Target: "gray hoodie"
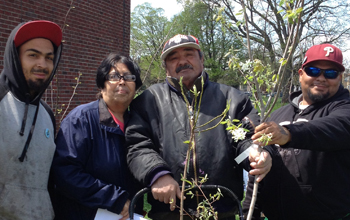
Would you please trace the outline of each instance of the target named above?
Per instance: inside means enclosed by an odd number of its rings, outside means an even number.
[[[54,137],[55,135],[55,123],[53,113],[46,103],[41,100],[41,97],[54,76],[57,66],[59,62],[62,49],[62,45],[55,49],[54,70],[45,88],[35,97],[30,97],[28,87],[22,69],[19,58],[18,53],[13,41],[15,35],[19,28],[26,23],[21,23],[12,31],[6,45],[4,57],[4,68],[1,73],[0,78],[0,220],[5,219],[17,220],[18,219],[32,220],[45,219],[53,219],[54,215],[48,191],[48,181],[51,163],[55,149]]]

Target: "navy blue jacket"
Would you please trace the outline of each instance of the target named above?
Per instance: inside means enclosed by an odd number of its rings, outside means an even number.
[[[101,99],[90,103],[79,106],[71,111],[69,115],[63,120],[56,139],[56,143],[57,147],[52,166],[53,177],[56,185],[56,192],[55,209],[56,219],[75,220],[83,219],[85,220],[94,219],[97,209],[102,208],[118,214],[122,211],[125,203],[130,196],[129,192],[130,182],[126,158],[126,150],[124,146],[124,134],[112,118],[104,101]]]

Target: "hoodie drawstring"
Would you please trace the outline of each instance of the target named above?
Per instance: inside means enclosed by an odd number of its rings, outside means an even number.
[[[28,112],[29,105],[30,99],[30,94],[28,93],[26,93],[25,109],[24,114],[22,121],[21,129],[20,131],[20,135],[23,136],[24,134],[24,132],[26,124]]]
[[[23,162],[26,155],[26,153],[28,149],[30,142],[31,141],[34,130],[37,117],[39,108],[40,107],[40,103],[39,103],[36,109],[36,110],[33,121],[29,134],[24,147],[21,155],[18,159],[21,161],[19,162]],[[29,103],[27,104],[26,102],[26,107],[25,118],[22,120],[26,120],[27,116],[27,112]],[[24,124],[25,126],[25,121]],[[22,125],[23,127],[23,122]],[[24,131],[24,128],[23,129]],[[23,137],[23,134],[22,135]]]

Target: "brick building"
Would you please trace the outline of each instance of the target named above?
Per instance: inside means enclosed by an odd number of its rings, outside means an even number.
[[[76,89],[76,93],[71,102],[66,114],[73,108],[78,105],[92,101],[96,99],[97,88],[95,84],[95,74],[98,66],[104,57],[111,52],[120,52],[124,54],[129,54],[130,36],[130,0],[57,0],[53,1],[45,0],[0,0],[0,70],[3,70],[3,58],[6,42],[11,30],[21,22],[31,20],[49,20],[54,22],[63,28],[63,34],[64,46],[61,61],[55,77],[43,97],[44,100],[51,106],[55,113],[58,124],[73,94],[73,89],[77,84],[77,78],[81,72],[80,83]]]

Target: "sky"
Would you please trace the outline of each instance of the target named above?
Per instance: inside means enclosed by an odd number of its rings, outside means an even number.
[[[150,3],[153,8],[163,8],[164,10],[164,15],[170,19],[172,16],[182,11],[182,6],[181,4],[177,4],[177,1],[175,0],[131,0],[131,12],[133,12],[134,8],[138,5],[142,4],[146,2]]]

